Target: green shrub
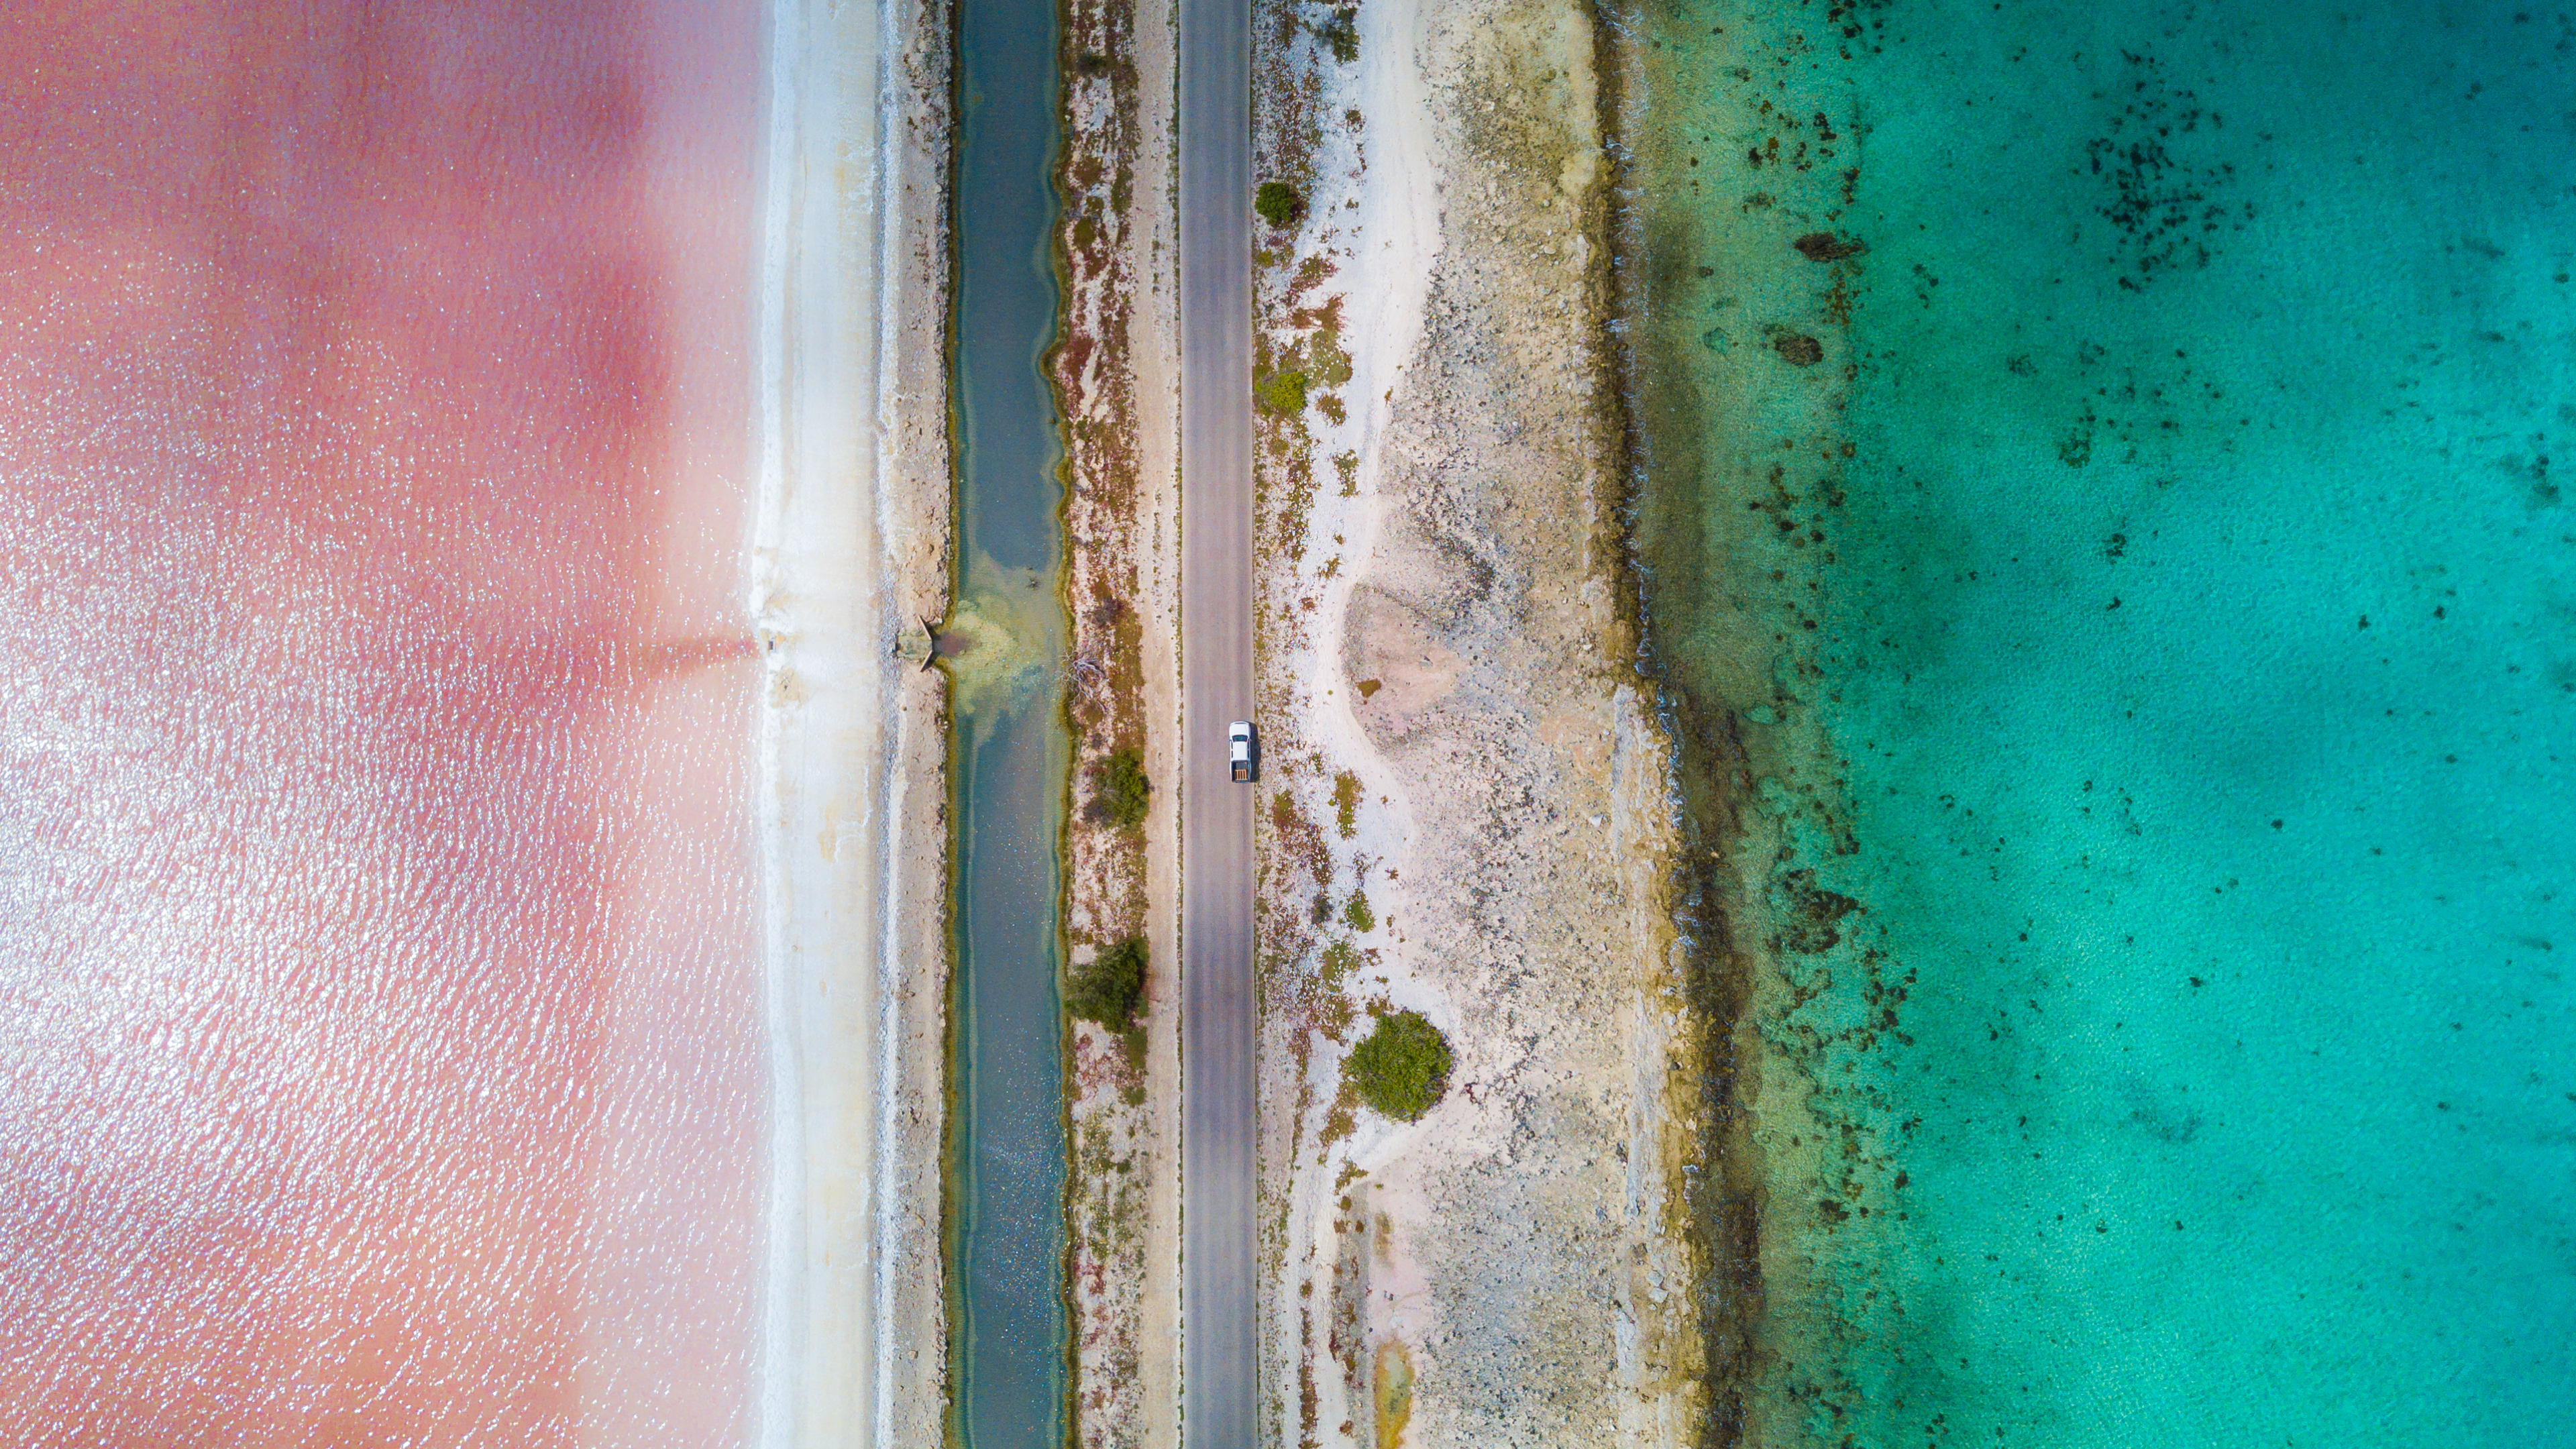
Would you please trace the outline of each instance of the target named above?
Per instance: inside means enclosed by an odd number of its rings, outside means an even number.
[[[1305,372],[1291,370],[1273,373],[1259,380],[1255,388],[1256,400],[1269,411],[1287,417],[1297,416],[1306,408],[1308,379]]]
[[[1375,923],[1373,914],[1364,891],[1356,891],[1344,907],[1344,919],[1354,930],[1365,933],[1373,930]]]
[[[1406,1011],[1383,1015],[1370,1035],[1354,1048],[1344,1066],[1345,1079],[1363,1102],[1384,1115],[1400,1121],[1416,1121],[1442,1098],[1453,1063],[1451,1048],[1439,1031],[1417,1012]]]
[[[1274,180],[1261,183],[1257,190],[1254,205],[1257,214],[1272,227],[1284,227],[1294,223],[1304,212],[1304,202],[1296,190],[1287,183]]]
[[[1315,32],[1326,44],[1338,62],[1348,64],[1355,62],[1359,54],[1359,40],[1356,30],[1356,9],[1345,7],[1336,10],[1330,19]]]
[[[1074,1018],[1093,1021],[1122,1035],[1134,1031],[1136,1015],[1143,1003],[1148,951],[1144,937],[1129,937],[1110,947],[1070,977],[1063,1002],[1067,1013]]]
[[[1085,813],[1091,820],[1118,828],[1128,828],[1142,824],[1148,812],[1150,785],[1137,750],[1123,749],[1113,752],[1098,770],[1098,783]]]
[[[1346,839],[1354,837],[1356,808],[1360,800],[1360,782],[1355,773],[1347,770],[1337,773],[1333,796],[1338,831],[1341,837]]]
[[[1354,373],[1353,360],[1348,352],[1340,348],[1337,329],[1328,326],[1318,330],[1308,341],[1307,349],[1311,372],[1317,385],[1327,388],[1344,386],[1352,380]]]

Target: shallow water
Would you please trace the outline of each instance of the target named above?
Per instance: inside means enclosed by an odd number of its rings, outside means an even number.
[[[1699,913],[1712,964],[1744,952],[1753,1005],[1740,1040],[1767,1298],[1714,1305],[1755,1315],[1745,1410],[1760,1443],[2576,1443],[2576,1009],[2557,952],[2573,943],[2576,527],[2552,468],[2576,422],[2571,19],[2555,11],[2403,3],[2347,12],[2151,4],[1979,6],[1896,1],[1854,8],[1679,4],[1652,11],[1636,106],[1642,222],[1641,418],[1649,456],[1640,519],[1650,614],[1704,821],[1742,811]]]
[[[955,1425],[965,1444],[982,1449],[1054,1449],[1064,1441],[1065,1368],[1062,1027],[1057,995],[1059,839],[1070,753],[1059,706],[1063,621],[1055,585],[1060,559],[1057,419],[1038,362],[1055,331],[1058,291],[1048,257],[1057,204],[1049,181],[1056,135],[1055,11],[1049,0],[970,0],[960,8],[963,120],[957,155],[958,288],[955,381],[960,432],[960,555],[969,561],[957,618],[969,648],[954,661],[953,781],[959,803],[957,1097],[952,1174]]]
[[[747,1431],[765,1115],[746,796],[753,671],[740,600],[749,213],[756,174],[759,14],[745,6],[98,6],[25,10],[0,44],[0,944],[0,1440],[14,1445],[731,1443]]]

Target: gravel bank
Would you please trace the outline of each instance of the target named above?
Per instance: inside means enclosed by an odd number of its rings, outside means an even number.
[[[1635,660],[1620,511],[1624,460],[1609,329],[1608,206],[1592,11],[1561,1],[1371,0],[1353,10],[1267,5],[1256,60],[1263,176],[1295,184],[1307,204],[1293,227],[1261,233],[1259,365],[1269,384],[1260,483],[1262,713],[1271,763],[1260,814],[1266,1427],[1277,1445],[1658,1445],[1696,1443],[1708,1410],[1692,1298],[1701,1274],[1682,1206],[1706,1031],[1685,1002],[1670,899],[1676,837],[1669,749]],[[1338,1068],[1377,1010],[1418,1010],[1446,1032],[1456,1056],[1445,1099],[1417,1123],[1388,1121],[1344,1093]]]

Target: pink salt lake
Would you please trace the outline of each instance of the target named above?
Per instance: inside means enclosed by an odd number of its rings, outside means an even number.
[[[740,560],[749,490],[747,335],[759,135],[761,10],[754,4],[83,4],[20,7],[0,34],[0,1442],[12,1445],[727,1444],[749,1432],[766,1110],[749,796],[752,697]]]

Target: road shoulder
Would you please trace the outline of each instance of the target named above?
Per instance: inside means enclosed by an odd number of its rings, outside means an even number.
[[[1067,434],[1066,589],[1071,645],[1066,709],[1075,749],[1074,794],[1064,842],[1068,971],[1079,974],[1131,939],[1145,944],[1147,996],[1133,1032],[1120,1033],[1088,1020],[1069,1023],[1067,1224],[1074,1332],[1072,1393],[1076,1442],[1089,1447],[1177,1444],[1180,1239],[1179,633],[1178,302],[1174,200],[1175,11],[1168,0],[1067,0],[1063,7],[1064,143],[1059,181],[1066,199],[1057,252],[1066,289],[1064,332],[1050,367]],[[1114,758],[1129,752],[1150,785],[1141,823],[1120,823],[1105,800]]]

